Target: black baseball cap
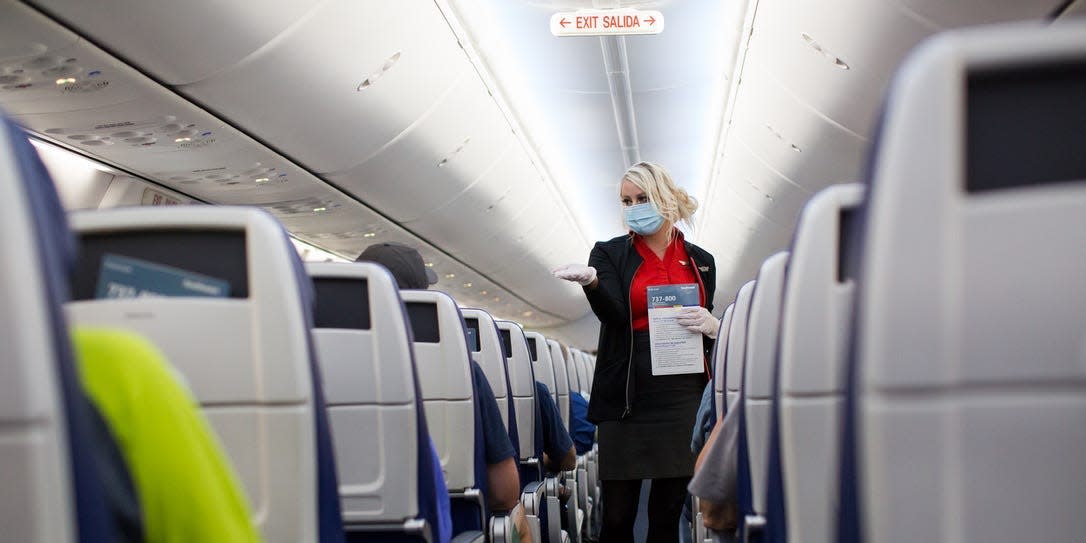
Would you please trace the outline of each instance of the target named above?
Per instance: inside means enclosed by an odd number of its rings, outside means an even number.
[[[415,249],[408,246],[396,243],[385,242],[370,245],[356,258],[356,262],[372,262],[383,265],[390,271],[396,280],[399,288],[404,289],[425,289],[438,281],[436,274],[426,266],[419,252]]]

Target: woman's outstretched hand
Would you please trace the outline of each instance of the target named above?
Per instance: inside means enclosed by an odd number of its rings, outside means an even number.
[[[561,266],[552,270],[553,275],[557,278],[577,283],[582,286],[587,286],[592,284],[597,278],[597,270],[593,267],[574,263]]]
[[[715,339],[719,328],[719,320],[712,315],[705,307],[698,306],[696,307],[684,307],[677,312],[676,322],[681,325],[692,331],[701,333],[711,338]]]

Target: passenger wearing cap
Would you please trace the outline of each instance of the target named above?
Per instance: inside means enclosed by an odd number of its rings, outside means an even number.
[[[479,400],[487,468],[489,507],[493,513],[506,513],[513,510],[519,503],[520,479],[515,450],[502,421],[496,398],[480,366],[472,359],[472,377],[475,393]],[[374,262],[387,268],[395,279],[400,289],[426,289],[437,282],[436,274],[426,266],[419,252],[411,247],[394,243],[378,243],[368,247],[356,258],[356,262]],[[522,540],[526,532],[520,529],[523,524],[523,517],[516,519]]]
[[[437,277],[433,270],[427,267],[418,251],[405,245],[387,242],[370,245],[356,258],[356,262],[372,262],[382,265],[390,271],[397,282],[399,289],[417,289],[424,290],[438,281]]]

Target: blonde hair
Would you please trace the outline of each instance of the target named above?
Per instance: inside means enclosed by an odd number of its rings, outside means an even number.
[[[688,229],[693,229],[692,216],[698,208],[698,202],[683,189],[677,186],[665,168],[655,163],[642,161],[632,166],[623,174],[622,181],[629,181],[642,190],[664,219],[671,225],[676,225],[681,222],[686,225]],[[667,238],[670,243],[673,231],[669,230]]]

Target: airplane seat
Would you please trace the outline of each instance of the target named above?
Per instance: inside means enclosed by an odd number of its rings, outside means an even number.
[[[537,378],[542,379],[546,377],[536,374],[527,336],[520,324],[510,321],[496,321],[509,357],[514,399],[518,400],[517,411],[518,425],[521,438],[521,478],[525,489],[522,495],[522,503],[529,518],[540,527],[541,537],[551,541],[560,541],[560,508],[557,501],[557,478],[546,476],[546,471],[542,463],[543,451],[543,435],[542,420],[535,395]],[[525,440],[526,433],[532,436],[530,442]]]
[[[557,406],[557,384],[554,372],[552,359],[544,336],[537,332],[524,332],[527,343],[535,377],[548,388],[552,399]],[[545,532],[552,543],[560,543],[562,538],[561,521],[561,508],[559,492],[559,481],[557,477],[546,479],[545,494],[548,526]],[[568,431],[569,427],[567,422],[560,418],[559,422]]]
[[[564,358],[560,344],[555,340],[547,338],[546,342],[552,363],[553,375],[554,375],[556,400],[562,419],[568,428],[572,427],[570,399],[569,395],[570,389]]]
[[[488,526],[486,464],[480,413],[474,393],[471,364],[463,317],[454,300],[443,292],[419,290],[400,290],[410,320],[421,389],[428,428],[438,453],[451,500],[454,534],[470,533],[470,538],[479,537]]]
[[[0,226],[5,234],[0,241],[0,253],[10,265],[0,268],[0,290],[6,303],[0,309],[0,345],[5,346],[0,362],[4,378],[0,380],[0,459],[6,480],[0,487],[0,521],[6,539],[31,543],[61,541],[110,541],[138,533],[126,533],[111,514],[109,496],[112,491],[125,502],[135,504],[135,491],[119,450],[102,418],[81,387],[62,306],[69,298],[69,279],[76,256],[76,244],[52,181],[23,131],[4,119],[0,128],[0,196],[4,211],[0,215]]]
[[[741,286],[732,305],[733,309],[728,332],[728,342],[724,348],[723,377],[723,389],[724,395],[720,410],[723,415],[729,405],[742,405],[734,402],[742,394],[748,323],[752,297],[757,280],[751,280]],[[737,468],[741,475],[745,470],[745,429],[740,418],[738,432],[738,449]],[[743,487],[739,489],[737,498],[742,499]],[[710,538],[721,534],[713,534],[710,530]]]
[[[771,394],[780,326],[780,309],[787,272],[789,253],[783,250],[767,258],[761,266],[751,298],[743,370],[742,401],[738,406],[742,436],[739,454],[745,457],[746,470],[740,469],[736,484],[749,487],[739,494],[750,499],[739,498],[737,507],[741,515],[740,526],[743,541],[761,541],[765,522],[766,485]]]
[[[152,209],[134,208],[74,213],[71,220],[83,246],[73,286],[74,299],[66,308],[73,323],[129,329],[151,339],[185,378],[237,470],[254,512],[254,522],[267,540],[343,541],[335,469],[320,380],[311,344],[312,286],[281,225],[268,214],[251,208],[199,206]]]
[[[556,340],[547,338],[546,342],[551,356],[558,400],[559,412],[568,429],[573,427],[572,411],[570,395],[571,389],[565,361],[564,347]],[[565,521],[571,541],[579,543],[580,539],[580,528],[586,515],[589,505],[582,502],[580,495],[584,489],[582,484],[577,480],[577,471],[575,469],[563,473],[562,477],[565,485],[570,493]]]
[[[870,173],[869,196],[860,224],[862,250],[846,390],[838,541],[1081,541],[1081,505],[1086,499],[1081,473],[1086,444],[1086,402],[1083,327],[1086,322],[1086,262],[1080,253],[1086,224],[1086,155],[1080,151],[1086,128],[1086,24],[1081,20],[1052,28],[1034,24],[976,28],[940,34],[919,47],[906,61],[893,82]]]
[[[553,361],[544,336],[537,332],[525,332],[525,336],[528,343],[529,353],[533,364],[533,371],[536,379],[547,387],[553,400],[557,406],[559,399],[557,395],[557,384],[553,368]],[[563,422],[567,427],[569,423]]]
[[[726,373],[727,348],[735,304],[733,302],[727,306],[721,318],[721,322],[714,348],[711,363],[713,370],[712,376],[713,398],[712,408],[715,421],[723,418],[726,405],[724,404]]]
[[[577,480],[578,501],[581,505],[582,526],[584,518],[592,520],[590,505],[598,503],[598,492],[595,483],[589,480],[589,474],[592,470],[589,460],[596,453],[594,445],[593,450],[577,457],[577,469],[574,475]],[[569,389],[577,392],[583,396],[585,400],[590,400],[590,394],[585,392],[584,383],[581,379],[582,369],[579,361],[581,350],[574,348],[567,348],[565,357],[566,367],[566,374],[569,378]]]
[[[720,320],[720,324],[711,359],[710,365],[713,369],[710,384],[713,396],[711,408],[713,422],[723,419],[727,405],[724,402],[726,387],[726,367],[728,342],[735,305],[734,300],[726,308]],[[708,530],[704,525],[699,505],[700,501],[698,497],[692,495],[691,510],[694,517],[691,524],[691,531],[692,541],[701,542],[709,538]]]
[[[508,368],[503,336],[492,316],[487,311],[476,309],[461,309],[464,315],[468,333],[469,343],[473,342],[472,337],[478,338],[468,347],[480,353],[480,366],[484,368],[488,382],[493,387],[499,380],[503,389],[507,391],[511,388],[507,370]],[[525,485],[520,507],[526,514],[529,530],[536,535],[547,532],[540,524],[546,518],[546,514],[536,509],[547,503],[547,499],[545,485]],[[507,403],[509,416],[504,419],[519,460],[520,456],[519,441],[519,434],[522,429],[518,428],[516,412],[512,396],[506,392],[498,403]],[[498,542],[510,541],[512,536],[512,521],[505,518],[492,518],[491,523],[493,536]],[[489,365],[492,372],[487,372],[484,364]]]
[[[587,392],[591,392],[592,374],[589,359],[589,355],[583,351],[581,351],[580,363],[581,377],[583,389]]]
[[[528,353],[532,359],[532,370],[536,377],[551,393],[551,399],[558,405],[559,400],[563,400],[558,395],[558,382],[555,376],[554,362],[551,356],[551,349],[542,333],[525,331],[525,338],[528,342]],[[565,479],[567,471],[554,478],[554,483],[547,481],[546,496],[550,526],[547,531],[552,542],[559,543],[563,537],[572,538],[568,533],[564,535],[560,528],[561,516],[561,507],[558,488],[561,483],[560,479]],[[558,408],[559,423],[569,432],[569,421],[561,415],[561,407]],[[569,402],[569,394],[567,393],[564,400]],[[567,483],[567,489],[571,489]]]
[[[469,348],[475,360],[483,370],[495,396],[506,430],[511,432],[517,430],[515,422],[515,409],[512,398],[509,394],[509,381],[506,361],[500,336],[493,318],[489,313],[481,309],[461,308],[468,335]],[[515,448],[520,443],[514,442]]]
[[[542,444],[542,430],[535,397],[535,377],[523,330],[520,325],[511,321],[495,320],[501,336],[504,350],[509,362],[509,375],[512,387],[511,392],[514,399],[519,437],[522,486],[534,481],[543,481],[543,471],[541,462]]]
[[[724,390],[725,396],[722,411],[729,405],[731,405],[742,389],[744,360],[746,350],[748,322],[752,295],[757,281],[751,280],[746,283],[739,289],[735,300],[730,329],[728,333],[729,341],[726,349],[724,365],[725,369]]]
[[[848,235],[853,223],[855,210],[863,198],[864,188],[860,183],[830,186],[812,197],[801,213],[792,246],[781,309],[780,336],[770,420],[769,457],[765,540],[774,543],[782,543],[790,540],[822,542],[830,540],[836,489],[837,449],[839,437],[846,335],[852,309],[855,269],[850,254],[854,254]]]
[[[447,507],[448,496],[442,474],[434,469],[430,436],[425,417],[405,311],[395,280],[380,266],[368,263],[341,264],[329,263],[308,263],[305,268],[313,280],[316,294],[315,329],[313,334],[326,393],[326,407],[333,437],[342,513],[348,540],[438,540],[440,510]]]

